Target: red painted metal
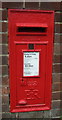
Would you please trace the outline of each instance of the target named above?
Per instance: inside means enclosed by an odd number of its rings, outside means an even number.
[[[10,111],[13,112],[21,112],[32,111],[49,110],[51,107],[51,89],[52,83],[51,85],[52,67],[52,58],[53,48],[53,44],[54,20],[54,11],[50,11],[34,10],[27,10],[9,9],[8,13],[9,27],[8,25],[9,31],[9,60],[10,68],[9,66],[10,74]],[[24,52],[28,52],[30,54],[34,52],[36,55],[36,52],[39,56],[39,70],[38,75],[34,75],[36,74],[29,76],[27,75],[26,77],[24,74]],[[34,44],[34,49],[29,49],[28,45],[30,44]]]

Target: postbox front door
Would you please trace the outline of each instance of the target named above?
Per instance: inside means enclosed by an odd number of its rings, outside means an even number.
[[[17,58],[16,65],[17,81],[17,105],[34,106],[37,107],[35,106],[39,106],[39,103],[41,107],[42,104],[45,104],[44,98],[45,94],[43,93],[45,93],[44,89],[46,80],[45,82],[45,74],[46,70],[45,66],[47,65],[46,59],[47,49],[47,41],[43,46],[43,43],[37,44],[39,43],[33,44],[35,43],[30,43],[34,45],[34,49],[33,50],[29,49],[29,45],[31,44],[23,43],[25,44],[21,43],[22,44],[18,43],[20,44],[15,43],[16,48],[15,51],[16,54],[15,59]],[[21,106],[23,107],[25,106]]]

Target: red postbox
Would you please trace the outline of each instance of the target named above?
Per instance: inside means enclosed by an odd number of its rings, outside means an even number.
[[[13,9],[9,9],[8,15],[9,23],[9,62],[10,68],[9,66],[10,72],[10,111],[13,112],[21,112],[32,111],[49,110],[51,107],[51,89],[52,83],[51,79],[52,73],[52,61],[53,45],[53,41],[54,23],[54,11],[50,11],[34,10],[27,10]]]

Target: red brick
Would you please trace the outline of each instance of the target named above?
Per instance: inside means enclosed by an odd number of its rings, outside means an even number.
[[[0,65],[8,65],[8,56],[0,56]]]
[[[60,86],[61,92],[62,90],[62,82],[61,80]]]
[[[0,21],[0,32],[2,32],[2,23]]]
[[[2,34],[2,36],[0,34],[0,39],[2,37],[2,42],[3,44],[7,44],[8,42],[8,38],[7,34]]]
[[[2,8],[4,8],[15,9],[13,8],[18,9],[23,8],[23,2],[14,2],[8,1],[10,2],[3,2],[2,4]]]
[[[57,93],[52,93],[52,100],[60,100],[60,94],[62,93],[58,92],[55,92]]]
[[[60,91],[60,81],[59,83],[53,84],[52,85],[52,89],[53,93],[55,91]]]
[[[2,56],[2,45],[0,45],[0,53]]]
[[[55,33],[62,33],[62,24],[55,24]]]
[[[0,69],[2,69],[2,75],[8,75],[8,66],[7,65],[5,66],[0,66]]]
[[[0,95],[2,95],[2,85],[0,85]]]
[[[56,64],[54,65],[53,66],[53,73],[60,73],[60,66],[62,67],[62,63],[61,66],[60,64]]]
[[[4,44],[0,45],[0,54],[8,54],[8,45],[2,45]]]
[[[60,63],[60,57],[62,61],[62,54],[61,56],[59,55],[54,55],[53,58],[53,63]]]
[[[62,2],[61,0],[60,9],[61,11],[62,9]]]
[[[62,55],[62,42],[60,45],[60,52]]]
[[[60,55],[60,63],[62,63],[62,55]]]
[[[2,56],[0,56],[0,65],[2,65]]]
[[[39,9],[39,2],[26,2],[25,4],[25,8],[28,9]]]
[[[2,34],[0,34],[0,42],[2,45]]]
[[[2,65],[8,65],[8,56],[2,56]],[[1,57],[0,56],[0,58],[1,58]]]
[[[60,45],[62,48],[62,44],[54,44],[54,53],[55,55],[59,54],[60,56]]]
[[[2,79],[2,85],[9,85],[9,80],[8,76],[3,76]]]
[[[2,94],[9,94],[9,88],[7,87],[2,87]]]
[[[60,39],[62,39],[62,36],[58,35],[60,34],[55,34],[54,39],[54,43],[58,43],[62,42]]]
[[[0,66],[0,76],[2,76],[2,66]]]
[[[0,8],[2,8],[2,2],[0,0]]]
[[[60,37],[60,41],[62,44],[62,34]]]
[[[2,11],[0,9],[0,20],[2,20]]]
[[[62,13],[56,12],[55,15],[55,21],[58,22],[62,22]]]
[[[8,54],[8,45],[2,45],[2,54]]]
[[[2,104],[5,104],[6,106],[7,102],[9,106],[9,95],[3,95],[2,98]]]
[[[60,33],[62,33],[62,24],[60,24]]]
[[[2,13],[2,20],[7,20],[8,16],[8,11],[7,10],[3,10]]]
[[[7,22],[2,22],[2,32],[7,32],[7,31],[8,27],[7,29],[8,25]]]
[[[2,85],[2,76],[0,76],[0,85]]]
[[[62,72],[60,75],[60,80],[62,83]]]
[[[60,2],[40,2],[40,9],[43,10],[56,10],[54,11],[59,10],[60,10]]]
[[[61,76],[59,73],[55,73],[51,75],[53,76],[52,77],[53,81],[52,79],[53,83],[53,84],[59,82],[60,82],[60,75],[62,78],[62,74]]]

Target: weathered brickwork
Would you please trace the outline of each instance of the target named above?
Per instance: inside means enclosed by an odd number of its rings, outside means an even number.
[[[2,54],[1,52],[1,48],[0,51],[0,70],[1,68],[2,70],[2,86],[0,83],[0,91],[2,87],[2,118],[47,118],[45,119],[50,118],[50,120],[54,119],[53,118],[57,119],[55,118],[60,118],[61,116],[60,108],[62,107],[61,101],[62,91],[61,92],[62,88],[62,80],[61,82],[62,76],[62,62],[61,64],[62,60],[62,39],[61,41],[62,37],[62,15],[61,6],[62,4],[59,2],[46,2],[48,3],[44,2],[24,2],[26,3],[20,2],[2,2],[2,7],[0,7],[0,14],[2,11],[2,21],[0,18],[0,24],[2,24],[2,31],[0,31],[0,47],[2,47]],[[33,9],[37,10],[35,9],[44,10],[54,10],[55,12],[55,21],[54,38],[54,43],[53,60],[53,64],[52,81],[52,95],[51,110],[47,111],[32,112],[20,113],[10,113],[9,94],[10,96],[9,79],[9,59],[8,42],[8,9]],[[2,58],[2,66],[1,63],[1,56]],[[1,76],[1,70],[0,71],[0,78]],[[1,42],[1,38],[2,36],[2,40]],[[1,91],[0,94],[1,97]],[[61,49],[61,53],[60,51]],[[1,84],[1,80],[0,82]]]

